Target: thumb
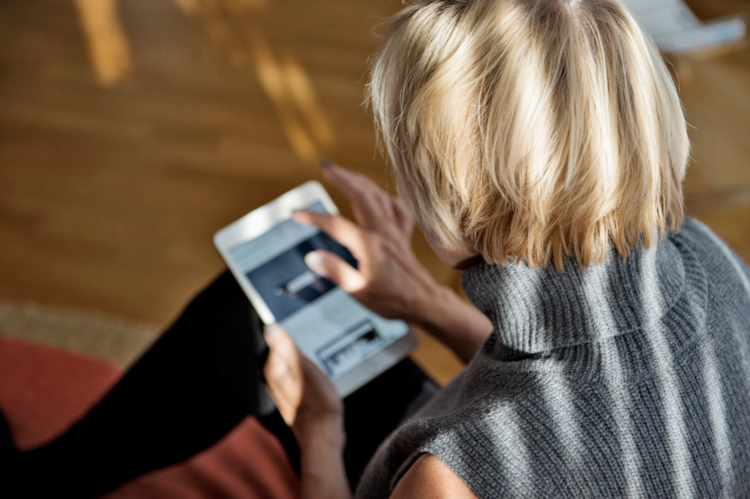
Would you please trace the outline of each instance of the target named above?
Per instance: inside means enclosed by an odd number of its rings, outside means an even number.
[[[291,371],[294,375],[299,369],[299,353],[293,340],[285,330],[276,324],[266,326],[264,333],[264,339],[269,348],[269,356],[264,367],[266,377],[276,377]]]
[[[328,251],[318,250],[306,254],[304,258],[305,263],[310,270],[332,281],[346,292],[355,292],[364,286],[364,279],[360,273],[337,255]]]
[[[295,347],[292,339],[286,330],[277,323],[265,325],[263,333],[264,339],[269,347],[275,350],[278,350],[283,352],[285,356],[289,356],[289,354]]]
[[[294,422],[301,398],[303,387],[303,374],[301,370],[300,356],[290,336],[280,326],[272,325],[267,327],[264,336],[270,350],[268,358],[263,368],[265,378],[269,392],[285,422],[291,426]]]

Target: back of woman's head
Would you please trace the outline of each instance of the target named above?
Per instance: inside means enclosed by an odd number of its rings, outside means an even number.
[[[375,120],[395,170],[398,191],[430,238],[449,248],[468,242],[489,262],[503,264],[510,260],[526,261],[531,265],[546,265],[551,259],[562,268],[564,255],[574,256],[582,267],[601,261],[610,246],[624,257],[640,245],[651,246],[656,239],[681,226],[683,215],[681,183],[690,151],[685,119],[672,77],[651,40],[643,33],[631,13],[617,0],[432,0],[408,5],[394,18],[388,35],[374,61],[369,89]]]

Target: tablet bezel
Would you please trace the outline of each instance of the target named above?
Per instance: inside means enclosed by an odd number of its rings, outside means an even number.
[[[274,316],[258,292],[231,256],[230,249],[261,235],[280,223],[290,219],[295,210],[299,210],[320,202],[328,213],[336,215],[340,212],[322,185],[316,181],[308,181],[267,204],[251,212],[214,234],[214,244],[223,259],[265,324],[271,324],[277,321]],[[409,328],[406,334],[353,368],[332,381],[340,396],[344,397],[353,392],[407,356],[418,343],[415,333]]]

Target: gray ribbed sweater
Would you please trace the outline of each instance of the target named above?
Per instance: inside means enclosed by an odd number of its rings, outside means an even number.
[[[715,234],[699,223],[688,219],[682,231],[651,250],[638,252],[625,262],[611,254],[604,264],[583,271],[570,263],[563,274],[551,269],[531,270],[524,265],[478,266],[464,272],[463,286],[471,301],[493,321],[495,331],[463,373],[383,443],[365,472],[355,495],[360,498],[387,498],[397,482],[422,452],[434,454],[452,469],[479,498],[531,497],[535,498],[624,497],[687,498],[750,497],[750,270]]]

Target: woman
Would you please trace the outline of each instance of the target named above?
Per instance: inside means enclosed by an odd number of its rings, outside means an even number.
[[[369,96],[405,207],[363,177],[331,165],[324,175],[351,198],[358,225],[337,216],[298,212],[297,221],[317,225],[350,249],[360,263],[356,270],[328,252],[308,254],[306,263],[380,314],[417,323],[451,347],[469,365],[457,379],[422,405],[425,380],[411,370],[370,402],[408,416],[379,446],[356,486],[356,497],[746,497],[750,495],[750,269],[705,227],[683,217],[681,186],[689,149],[685,121],[675,87],[660,56],[629,13],[617,0],[432,0],[409,5],[397,15],[373,67]],[[164,377],[162,358],[175,357],[180,379],[152,392],[151,402],[160,404],[159,393],[183,383],[182,375],[218,366],[195,381],[212,388],[185,392],[210,403],[208,410],[190,411],[190,425],[169,434],[159,448],[175,449],[174,455],[141,463],[107,483],[186,457],[216,440],[258,403],[245,385],[253,375],[241,359],[255,347],[229,348],[242,340],[213,340],[203,348],[184,349],[176,331],[202,331],[243,331],[252,328],[235,285],[229,299],[208,289],[128,375],[131,389],[118,387],[60,442],[18,459],[18,476],[53,462],[105,430],[119,414],[136,406],[143,379]],[[370,457],[362,436],[381,413],[339,401],[328,379],[297,351],[289,336],[276,326],[265,333],[270,352],[263,369],[270,393],[298,446],[303,498],[349,498],[353,454]],[[464,272],[462,285],[478,311],[433,282],[409,249],[412,213],[443,262]],[[116,446],[133,445],[142,430],[129,430]],[[166,414],[185,397],[175,396],[171,404],[158,407]],[[227,375],[224,356],[240,367]],[[388,400],[406,386],[409,396]],[[159,426],[143,415],[142,428]],[[100,433],[87,429],[98,417]],[[98,453],[105,454],[111,445],[99,444]]]
[[[676,90],[662,58],[626,8],[617,0],[435,0],[415,3],[397,14],[373,66],[370,94],[376,122],[395,171],[399,193],[444,263],[465,270],[462,283],[467,295],[492,323],[492,334],[480,345],[488,329],[479,321],[459,320],[469,334],[437,333],[464,359],[473,358],[463,373],[382,443],[356,488],[356,497],[750,497],[750,269],[707,228],[683,217],[681,185],[689,152],[686,124]],[[327,380],[299,356],[285,333],[276,331],[267,338],[272,351],[265,369],[272,395],[300,443],[304,497],[349,497],[341,461],[341,411]],[[312,269],[333,279],[369,306],[385,315],[419,321],[440,317],[445,309],[422,295],[423,281],[399,255],[398,213],[386,207],[357,217],[373,226],[376,236],[340,219],[311,214],[300,215],[299,220],[318,225],[353,250],[363,264],[359,273],[331,255],[318,255]]]

